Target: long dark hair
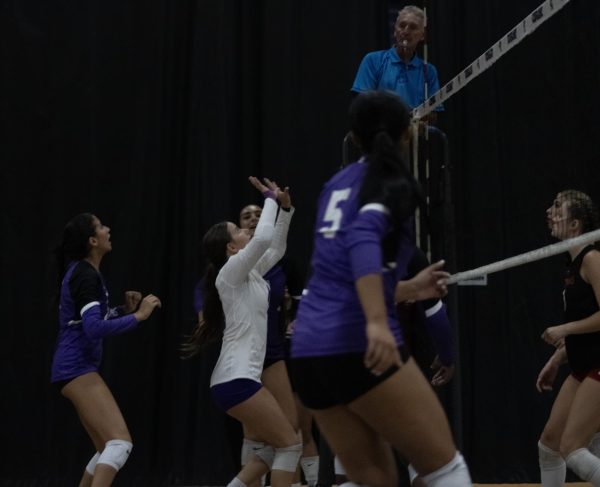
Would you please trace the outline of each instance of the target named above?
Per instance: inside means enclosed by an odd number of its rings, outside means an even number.
[[[228,229],[227,222],[221,222],[212,226],[206,233],[203,239],[203,248],[207,261],[207,265],[203,277],[203,319],[199,321],[190,335],[186,337],[181,347],[181,356],[185,359],[190,358],[197,354],[202,347],[221,338],[225,325],[225,319],[222,304],[215,283],[218,273],[228,259],[227,252],[227,244],[232,240]]]
[[[410,126],[411,118],[409,110],[399,97],[388,91],[371,91],[359,94],[353,101],[349,110],[352,132],[359,142],[368,163],[368,167],[359,196],[360,205],[374,202],[383,203],[390,211],[393,224],[397,226],[412,214],[421,198],[418,184],[409,171],[407,163],[402,159],[400,141]]]
[[[64,228],[62,241],[54,250],[54,254],[58,270],[59,280],[59,289],[66,270],[66,266],[73,261],[81,260],[88,256],[90,248],[88,239],[96,234],[96,229],[94,223],[94,215],[90,213],[81,213],[71,219]]]

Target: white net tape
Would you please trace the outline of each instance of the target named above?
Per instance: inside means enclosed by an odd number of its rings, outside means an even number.
[[[490,274],[539,260],[565,252],[574,247],[587,245],[600,240],[600,230],[595,230],[571,239],[556,243],[487,265],[467,271],[457,273],[450,276],[448,283],[453,284],[461,281],[478,278]]]
[[[421,104],[413,110],[413,117],[417,119],[423,118],[445,101],[451,97],[494,64],[499,59],[566,5],[571,0],[546,0],[530,14],[488,49],[478,58],[465,68],[454,78]]]

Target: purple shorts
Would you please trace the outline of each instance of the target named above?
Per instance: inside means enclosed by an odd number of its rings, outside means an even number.
[[[227,411],[233,407],[245,401],[255,394],[263,386],[260,383],[250,379],[243,379],[236,379],[223,383],[211,387],[211,394],[213,399],[220,409]]]

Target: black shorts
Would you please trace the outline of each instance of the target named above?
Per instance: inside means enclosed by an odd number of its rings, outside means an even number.
[[[380,375],[374,375],[364,364],[364,352],[325,356],[291,358],[291,373],[296,391],[305,406],[311,409],[326,409],[337,405],[348,404],[381,383],[397,371],[399,367],[394,365]],[[403,362],[407,361],[410,356],[406,348],[402,345],[399,350]]]
[[[294,377],[291,370],[292,365],[291,364],[292,360],[291,355],[291,337],[287,335],[284,343],[285,361],[292,392],[296,393],[296,387],[294,381]]]

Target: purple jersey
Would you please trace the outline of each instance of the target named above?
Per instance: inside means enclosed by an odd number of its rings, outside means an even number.
[[[55,382],[70,379],[98,369],[102,356],[102,342],[104,337],[128,331],[137,325],[137,321],[132,313],[121,317],[118,308],[110,309],[108,305],[108,293],[102,275],[87,261],[83,260],[69,263],[61,286],[59,316],[59,331],[52,366],[51,381]]]
[[[320,195],[317,214],[311,277],[304,295],[301,300],[296,318],[291,351],[293,357],[332,355],[366,350],[365,318],[355,286],[355,281],[362,276],[374,273],[383,274],[384,289],[390,328],[398,343],[402,344],[402,336],[396,316],[393,297],[396,281],[392,268],[406,265],[412,254],[412,247],[408,222],[394,247],[391,263],[386,265],[382,245],[383,241],[391,231],[387,208],[380,203],[371,203],[359,208],[358,197],[368,165],[360,161],[350,165],[335,175],[325,186]]]

